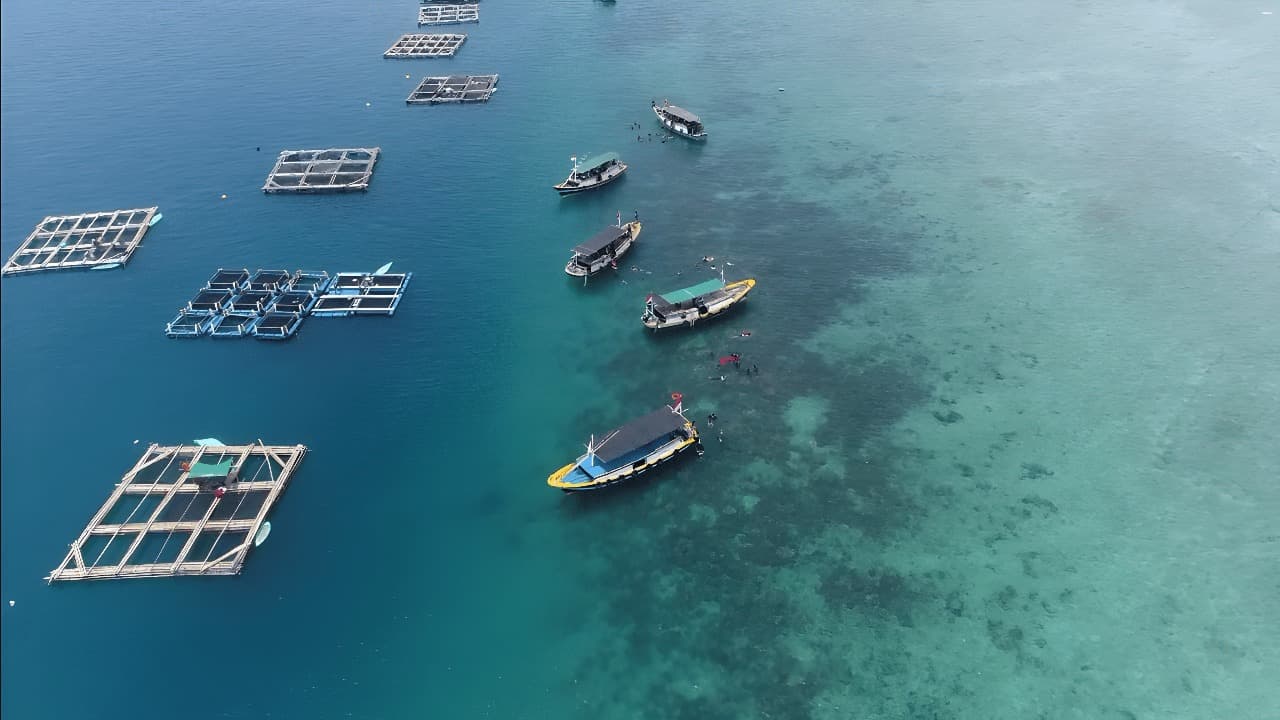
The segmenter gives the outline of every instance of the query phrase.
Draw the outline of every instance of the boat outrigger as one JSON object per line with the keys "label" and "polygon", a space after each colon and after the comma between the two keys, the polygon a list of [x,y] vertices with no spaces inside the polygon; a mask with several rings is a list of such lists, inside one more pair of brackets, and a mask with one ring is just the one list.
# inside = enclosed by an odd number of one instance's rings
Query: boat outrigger
{"label": "boat outrigger", "polygon": [[616,153],[608,152],[580,161],[576,156],[572,158],[573,168],[568,178],[553,187],[563,196],[597,188],[607,184],[621,176],[629,168]]}
{"label": "boat outrigger", "polygon": [[587,453],[549,476],[548,485],[566,492],[593,490],[623,482],[674,458],[684,451],[694,447],[700,455],[702,450],[696,426],[683,415],[681,394],[673,392],[671,404],[649,413],[603,435],[599,442],[594,435],[587,445]]}
{"label": "boat outrigger", "polygon": [[659,105],[655,102],[651,103],[654,112],[663,127],[678,135],[695,140],[705,140],[707,136],[702,122],[697,115],[682,108],[671,104],[665,98],[663,103]]}
{"label": "boat outrigger", "polygon": [[616,267],[616,261],[629,250],[639,235],[642,227],[640,221],[634,221],[624,224],[610,225],[573,249],[573,255],[564,268],[569,276],[586,278],[610,267]]}
{"label": "boat outrigger", "polygon": [[641,319],[645,327],[655,330],[683,325],[693,326],[696,321],[713,318],[745,299],[756,283],[755,279],[749,278],[727,283],[722,276],[689,287],[659,295],[653,294],[646,299],[645,310]]}

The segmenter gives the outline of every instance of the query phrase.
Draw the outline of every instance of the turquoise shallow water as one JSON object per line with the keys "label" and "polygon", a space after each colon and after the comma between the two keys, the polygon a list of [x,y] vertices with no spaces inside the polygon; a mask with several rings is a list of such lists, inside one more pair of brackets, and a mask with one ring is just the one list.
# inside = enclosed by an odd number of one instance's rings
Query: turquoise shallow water
{"label": "turquoise shallow water", "polygon": [[[166,215],[124,272],[5,278],[2,312],[1,563],[3,713],[20,717],[1144,718],[1275,717],[1280,651],[1276,644],[1279,359],[1280,119],[1272,78],[1280,74],[1280,15],[1210,3],[805,5],[552,2],[530,6],[487,0],[455,59],[388,62],[380,53],[415,23],[413,3],[343,4],[64,6],[6,2],[0,27],[3,249],[8,254],[43,215],[158,204]],[[239,577],[46,586],[40,581],[135,456],[134,439],[167,443],[202,437],[307,444],[312,452],[272,519],[276,530]],[[175,309],[218,265],[372,269],[391,259],[416,278],[394,319],[311,320],[289,344],[167,340],[160,331]],[[545,475],[574,456],[588,433],[653,407],[678,389],[698,416],[719,415],[707,452],[641,484],[591,498],[564,497],[545,488]],[[691,333],[650,337],[638,325],[645,293],[689,285],[704,254],[761,283],[737,316]],[[368,194],[267,198],[257,191],[279,148],[371,144],[384,149]],[[621,212],[639,211],[646,230],[619,277],[582,287],[562,277],[568,249]],[[418,78],[438,72],[500,72],[500,92],[483,107],[408,108],[401,102]],[[567,172],[569,155],[616,149],[633,167],[616,188],[562,201],[548,187]],[[655,132],[647,101],[668,96],[708,120],[709,143],[636,142],[630,122]],[[760,374],[721,373],[713,358],[736,349]]]}

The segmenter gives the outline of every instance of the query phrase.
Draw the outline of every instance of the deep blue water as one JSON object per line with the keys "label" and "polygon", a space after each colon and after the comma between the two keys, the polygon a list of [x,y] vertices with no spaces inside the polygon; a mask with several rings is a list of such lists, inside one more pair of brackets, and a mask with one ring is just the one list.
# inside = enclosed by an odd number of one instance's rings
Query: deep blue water
{"label": "deep blue water", "polygon": [[[1274,551],[1274,428],[1277,202],[1276,16],[1197,3],[953,8],[820,3],[484,2],[456,58],[391,62],[380,53],[415,26],[415,3],[55,4],[16,0],[3,6],[0,94],[4,254],[45,215],[158,205],[165,216],[122,272],[42,274],[3,280],[2,515],[3,711],[9,717],[945,718],[1269,716],[1276,668]],[[42,580],[144,445],[206,438],[307,445],[311,450],[240,577],[47,585]],[[166,339],[162,326],[217,266],[370,270],[390,260],[415,278],[394,318],[310,319],[290,343]],[[562,497],[544,477],[577,454],[588,434],[653,408],[678,390],[697,416],[719,413],[706,456],[598,498]],[[738,315],[690,333],[651,337],[638,324],[644,296],[704,279],[703,254],[761,283]],[[267,196],[258,191],[279,149],[373,146],[383,149],[368,193],[309,197]],[[619,274],[582,287],[562,275],[569,248],[615,218],[640,213],[645,234]],[[402,100],[423,75],[499,72],[499,92],[484,106],[407,108]],[[573,155],[617,150],[633,168],[614,188],[566,200],[552,192]],[[659,139],[648,102],[665,96],[704,116],[712,137],[704,147]],[[762,373],[722,373],[713,358],[735,348]]]}

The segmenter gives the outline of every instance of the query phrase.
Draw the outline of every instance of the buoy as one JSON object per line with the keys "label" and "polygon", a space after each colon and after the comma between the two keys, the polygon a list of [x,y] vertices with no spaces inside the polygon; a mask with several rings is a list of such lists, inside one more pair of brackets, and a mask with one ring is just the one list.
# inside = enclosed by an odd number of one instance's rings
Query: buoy
{"label": "buoy", "polygon": [[366,107],[372,106],[370,102],[366,102]]}
{"label": "buoy", "polygon": [[224,200],[227,199],[228,196],[225,194],[223,194],[219,197]]}
{"label": "buoy", "polygon": [[405,74],[405,78],[408,79],[410,78],[410,74]]}
{"label": "buoy", "polygon": [[9,604],[10,607],[14,607],[16,604],[17,603],[13,600],[11,600],[10,599]]}
{"label": "buoy", "polygon": [[136,438],[133,442],[134,445],[138,444],[139,442],[138,438],[137,440]]}
{"label": "buoy", "polygon": [[778,90],[780,92],[784,92],[785,90],[785,88],[779,87]]}

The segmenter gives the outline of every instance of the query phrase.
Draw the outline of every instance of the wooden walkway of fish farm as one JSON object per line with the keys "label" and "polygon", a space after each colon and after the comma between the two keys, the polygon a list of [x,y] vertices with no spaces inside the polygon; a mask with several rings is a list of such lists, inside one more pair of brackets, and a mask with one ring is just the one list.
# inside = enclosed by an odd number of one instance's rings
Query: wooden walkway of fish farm
{"label": "wooden walkway of fish farm", "polygon": [[371,180],[375,164],[380,153],[380,147],[368,148],[340,148],[317,150],[286,150],[281,152],[262,189],[266,193],[310,193],[366,190]]}
{"label": "wooden walkway of fish farm", "polygon": [[421,7],[419,11],[418,26],[459,24],[479,21],[477,4],[429,4]]}
{"label": "wooden walkway of fish farm", "polygon": [[140,244],[158,207],[45,217],[7,261],[0,273],[6,275],[61,269],[85,269],[113,267],[124,264]]}
{"label": "wooden walkway of fish farm", "polygon": [[[45,578],[47,582],[190,575],[238,575],[262,524],[306,453],[306,446],[266,446],[261,441],[251,445],[219,446],[184,445],[170,446],[150,445],[81,532],[60,565]],[[228,469],[225,477],[213,480],[202,472],[203,479],[189,477],[193,469],[210,467]]]}
{"label": "wooden walkway of fish farm", "polygon": [[384,57],[405,59],[443,57],[453,56],[466,39],[466,34],[405,34],[384,53]]}

